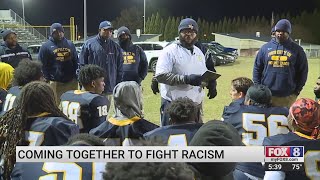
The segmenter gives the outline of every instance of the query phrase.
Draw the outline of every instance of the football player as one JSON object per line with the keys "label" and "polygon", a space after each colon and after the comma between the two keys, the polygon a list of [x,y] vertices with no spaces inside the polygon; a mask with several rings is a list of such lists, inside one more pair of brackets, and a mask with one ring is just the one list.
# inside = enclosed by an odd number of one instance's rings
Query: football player
{"label": "football player", "polygon": [[80,128],[80,132],[87,133],[92,129],[98,126],[106,120],[108,113],[108,108],[110,104],[106,97],[101,95],[104,90],[105,85],[104,80],[105,74],[104,70],[100,67],[96,65],[87,65],[80,69],[79,80],[85,91],[76,90],[68,91],[63,94],[60,99],[60,108],[66,116],[77,124],[78,124]]}
{"label": "football player", "polygon": [[[101,163],[81,162],[73,163],[51,162],[29,163],[24,163],[18,162],[15,166],[11,175],[11,180],[19,180],[23,179],[27,180],[36,179],[45,179],[51,177],[56,177],[55,180],[65,180],[64,175],[67,179],[78,180],[82,179],[85,180],[102,180],[102,173],[104,172],[105,164],[107,163]],[[84,134],[79,134],[71,137],[65,146],[104,146],[104,143],[97,137],[88,134],[82,133]]]}
{"label": "football player", "polygon": [[170,125],[160,127],[152,131],[145,133],[144,136],[145,139],[151,140],[155,138],[159,138],[160,139],[170,146],[187,146],[196,132],[202,125],[202,123],[198,123],[197,113],[198,111],[198,107],[190,98],[185,97],[183,98],[179,98],[175,100],[170,104],[166,110],[170,117],[169,122]]}
{"label": "football player", "polygon": [[314,88],[315,99],[317,103],[318,102],[320,105],[320,76],[319,76],[316,82],[316,86]]}
{"label": "football player", "polygon": [[91,130],[90,133],[97,136],[101,138],[105,138],[104,142],[108,145],[132,145],[136,144],[139,139],[143,137],[143,134],[154,129],[158,127],[158,126],[148,121],[143,118],[142,107],[142,95],[140,86],[134,81],[126,81],[120,83],[116,85],[113,92],[115,112],[114,116],[110,118],[99,126]]}
{"label": "football player", "polygon": [[[272,95],[270,89],[263,85],[254,85],[249,88],[245,97],[244,105],[241,105],[238,111],[230,115],[229,119],[225,119],[225,121],[230,123],[237,129],[239,134],[242,138],[243,144],[247,146],[261,146],[264,138],[270,136],[281,134],[289,133],[287,117],[288,113],[288,109],[283,107],[271,107],[271,99]],[[235,179],[247,179],[249,176],[253,178],[263,178],[264,174],[264,170],[261,163],[238,163],[234,172]]]}
{"label": "football player", "polygon": [[13,87],[10,88],[6,96],[5,102],[4,102],[1,114],[3,114],[9,110],[16,106],[16,100],[20,93],[23,86],[32,81],[43,80],[44,80],[43,74],[41,68],[42,68],[42,64],[38,61],[31,61],[28,59],[24,59],[20,61],[19,65],[15,68],[14,72],[13,83]]}
{"label": "football player", "polygon": [[279,180],[289,179],[292,180],[299,180],[320,179],[320,117],[320,109],[319,104],[313,100],[306,98],[301,98],[296,101],[291,107],[289,111],[289,115],[288,119],[289,123],[289,126],[292,131],[287,134],[281,134],[265,138],[262,145],[269,146],[304,146],[305,158],[304,165],[305,171],[292,171],[288,172],[276,171],[272,172],[268,170],[265,175],[265,179],[270,180],[276,179]]}
{"label": "football player", "polygon": [[39,146],[56,146],[64,144],[68,141],[68,138],[75,134],[79,133],[79,127],[65,116],[59,109],[56,104],[56,100],[52,88],[45,82],[34,81],[34,82],[29,83],[23,87],[16,107],[13,108],[4,114],[0,121],[0,155],[3,159],[4,173],[4,179],[10,179],[11,172],[15,163],[16,146],[20,145]]}
{"label": "football player", "polygon": [[234,78],[231,82],[231,85],[230,94],[232,101],[229,105],[230,106],[225,106],[223,111],[222,118],[223,119],[228,119],[230,115],[231,114],[238,111],[240,107],[240,105],[243,105],[244,103],[245,96],[247,92],[248,89],[253,85],[253,81],[250,79],[246,77],[239,77],[235,79]]}

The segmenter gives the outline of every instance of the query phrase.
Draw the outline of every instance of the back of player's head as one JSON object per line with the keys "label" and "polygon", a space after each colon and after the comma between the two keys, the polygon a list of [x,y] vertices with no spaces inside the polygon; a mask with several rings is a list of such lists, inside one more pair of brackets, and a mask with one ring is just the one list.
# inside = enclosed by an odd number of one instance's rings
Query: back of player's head
{"label": "back of player's head", "polygon": [[6,90],[10,84],[12,80],[14,72],[14,68],[10,65],[6,63],[0,62],[0,88],[4,89]]}
{"label": "back of player's head", "polygon": [[271,100],[272,94],[270,90],[267,86],[259,84],[258,84],[251,86],[248,90],[245,99],[246,103],[247,102],[250,100],[250,104],[253,105],[264,107],[267,107],[271,104]]}
{"label": "back of player's head", "polygon": [[125,116],[129,118],[131,118],[135,116],[141,117],[143,116],[142,109],[142,96],[141,89],[139,85],[139,84],[134,81],[126,81],[120,83],[116,85],[113,91],[113,93],[115,109],[116,116],[120,113]]}
{"label": "back of player's head", "polygon": [[196,103],[195,103],[190,99],[186,97],[182,97],[175,100],[173,100],[166,110],[170,117],[173,124],[180,124],[190,122],[196,122],[198,118],[197,117],[199,109]]}
{"label": "back of player's head", "polygon": [[125,163],[107,163],[105,171],[103,175],[104,180],[109,180],[120,179],[124,180],[129,179],[133,179],[154,180],[158,179],[165,180],[194,180],[194,174],[187,164],[183,163],[163,162],[129,162]]}
{"label": "back of player's head", "polygon": [[35,118],[30,118],[30,116],[36,116],[42,113],[46,113],[50,116],[55,117],[63,117],[66,119],[68,119],[59,109],[56,104],[54,93],[49,84],[42,82],[38,81],[34,81],[27,84],[23,87],[19,98],[17,101],[17,106],[13,108],[7,112],[1,117],[0,124],[0,133],[2,136],[0,143],[0,156],[4,158],[4,175],[5,179],[10,179],[10,174],[12,170],[15,163],[15,151],[17,145],[28,145],[30,142],[26,142],[25,131],[28,130],[28,124],[31,124]]}
{"label": "back of player's head", "polygon": [[105,77],[105,71],[100,67],[96,65],[92,65],[90,64],[88,65],[84,65],[86,66],[82,67],[79,73],[79,81],[83,86],[87,86],[91,85],[92,81],[93,81],[99,78]]}
{"label": "back of player's head", "polygon": [[21,60],[17,67],[15,68],[14,79],[14,85],[21,86],[23,86],[32,81],[36,81],[41,79],[43,77],[42,68],[42,64],[38,61],[31,61],[30,59],[26,59]]}
{"label": "back of player's head", "polygon": [[[218,120],[212,120],[202,125],[202,126],[197,132],[192,139],[189,146],[241,146],[241,139],[239,135],[237,130],[230,124],[226,122]],[[225,176],[229,174],[235,169],[236,163],[190,163],[201,174],[205,176],[211,176],[217,178]]]}
{"label": "back of player's head", "polygon": [[33,115],[38,113],[49,112],[54,108],[57,107],[54,92],[50,85],[48,83],[37,81],[33,81],[27,84],[22,88],[20,96],[18,100],[18,106],[24,109],[28,115]]}
{"label": "back of player's head", "polygon": [[231,84],[238,93],[242,92],[245,96],[246,94],[248,89],[253,85],[253,81],[249,78],[245,77],[239,77],[237,78],[232,80],[231,83]]}
{"label": "back of player's head", "polygon": [[76,135],[75,135],[69,138],[68,142],[64,145],[69,146],[104,146],[104,145],[103,141],[99,138],[93,135],[91,135],[87,133],[81,133]]}
{"label": "back of player's head", "polygon": [[306,98],[302,98],[300,99],[299,99],[291,105],[289,112],[289,123],[293,128],[294,130],[299,131],[308,135],[315,137],[313,138],[317,138],[320,133],[320,108],[318,103],[311,99]]}

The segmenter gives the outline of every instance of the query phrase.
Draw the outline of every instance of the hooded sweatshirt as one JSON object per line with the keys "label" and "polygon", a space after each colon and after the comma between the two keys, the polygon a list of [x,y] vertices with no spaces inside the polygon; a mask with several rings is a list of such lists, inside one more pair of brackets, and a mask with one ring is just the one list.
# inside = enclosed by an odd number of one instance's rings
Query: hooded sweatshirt
{"label": "hooded sweatshirt", "polygon": [[130,41],[127,46],[121,46],[124,51],[123,52],[124,63],[123,64],[123,76],[122,80],[125,81],[136,81],[139,85],[146,76],[148,71],[148,63],[146,55],[142,49],[142,48],[137,45],[133,45],[131,41]]}
{"label": "hooded sweatshirt", "polygon": [[254,83],[261,84],[265,85],[270,88],[273,96],[283,97],[288,96],[292,94],[299,94],[306,82],[308,73],[308,64],[307,60],[306,55],[302,47],[293,42],[290,38],[284,43],[277,43],[276,38],[272,38],[271,41],[261,47],[256,57],[253,70],[253,79]]}
{"label": "hooded sweatshirt", "polygon": [[142,105],[142,96],[140,86],[136,82],[132,81],[126,81],[118,84],[114,89],[113,95],[114,99],[115,115],[103,123],[99,126],[91,130],[89,133],[102,138],[106,138],[105,143],[109,145],[134,145],[138,139],[143,137],[143,134],[156,128],[158,128],[158,126],[144,119],[143,120]]}
{"label": "hooded sweatshirt", "polygon": [[17,44],[15,48],[9,48],[6,43],[2,43],[0,47],[0,61],[10,64],[13,68],[16,68],[21,60],[25,58],[32,59],[30,53],[25,49],[18,44]]}
{"label": "hooded sweatshirt", "polygon": [[70,81],[76,78],[76,72],[78,68],[78,56],[74,44],[70,41],[64,38],[60,41],[55,41],[51,36],[48,41],[40,48],[39,54],[39,58],[43,65],[42,71],[43,69],[44,76],[47,80],[60,82],[65,83]]}

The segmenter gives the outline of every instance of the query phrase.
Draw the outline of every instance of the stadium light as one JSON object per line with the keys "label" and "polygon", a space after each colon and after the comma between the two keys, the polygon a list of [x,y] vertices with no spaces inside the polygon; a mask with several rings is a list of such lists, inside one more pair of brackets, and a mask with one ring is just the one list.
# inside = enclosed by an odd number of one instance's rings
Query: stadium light
{"label": "stadium light", "polygon": [[86,41],[87,37],[87,10],[86,3],[87,5],[86,0],[84,0],[84,13],[83,11],[84,15],[84,41]]}
{"label": "stadium light", "polygon": [[145,35],[146,25],[146,16],[145,11],[146,13],[146,7],[145,9],[146,5],[146,0],[144,0],[144,16],[143,14],[144,22],[144,27],[143,32]]}
{"label": "stadium light", "polygon": [[22,0],[22,8],[23,22],[23,26],[25,29],[25,15],[24,4],[24,0]]}

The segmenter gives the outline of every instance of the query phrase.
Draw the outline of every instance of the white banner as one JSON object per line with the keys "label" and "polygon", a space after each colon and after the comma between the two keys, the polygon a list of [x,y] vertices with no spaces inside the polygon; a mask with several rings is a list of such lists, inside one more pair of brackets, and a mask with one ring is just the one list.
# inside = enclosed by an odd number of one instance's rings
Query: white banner
{"label": "white banner", "polygon": [[16,161],[19,162],[263,162],[265,157],[264,154],[264,146],[189,146],[185,147],[171,146],[17,146],[16,151]]}

